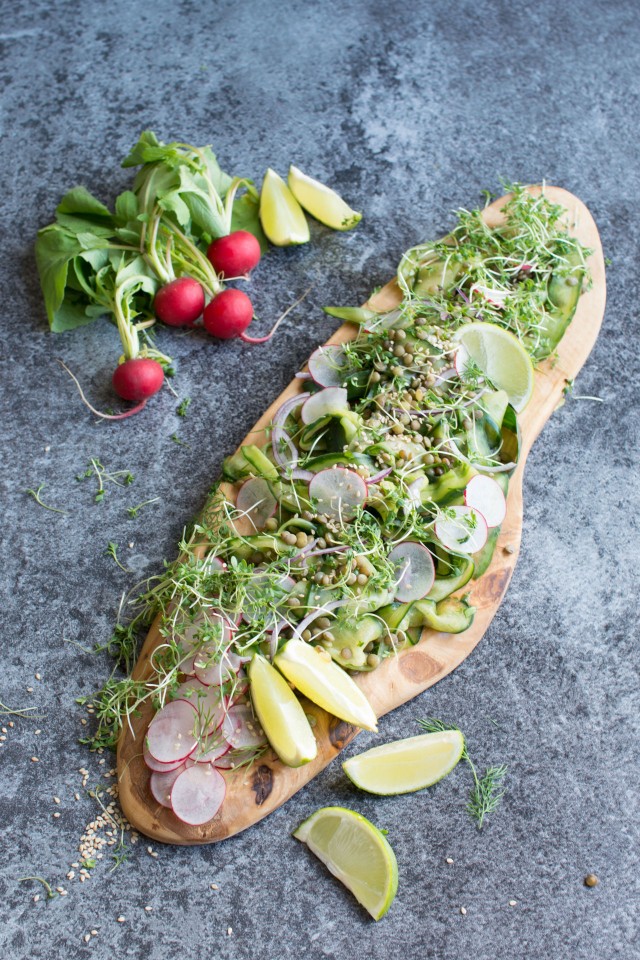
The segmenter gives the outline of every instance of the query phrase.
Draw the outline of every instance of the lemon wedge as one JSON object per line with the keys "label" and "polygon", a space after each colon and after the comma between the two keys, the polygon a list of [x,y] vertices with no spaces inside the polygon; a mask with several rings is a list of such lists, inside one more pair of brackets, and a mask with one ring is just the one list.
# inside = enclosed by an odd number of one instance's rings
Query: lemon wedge
{"label": "lemon wedge", "polygon": [[317,744],[308,720],[300,703],[282,675],[262,655],[256,654],[251,661],[248,670],[251,697],[255,712],[271,746],[283,763],[293,767],[302,765],[314,759],[317,754]]}
{"label": "lemon wedge", "polygon": [[395,897],[398,884],[398,871],[396,858],[392,848],[381,831],[363,816],[349,809],[340,807],[326,807],[320,809],[302,823],[292,836],[307,844],[310,849],[355,896],[375,920],[379,920],[388,910]]}
{"label": "lemon wedge", "polygon": [[315,648],[295,638],[288,641],[274,660],[274,664],[289,681],[305,696],[328,712],[345,721],[359,727],[377,732],[377,719],[372,707],[361,690],[344,670],[334,662],[322,648]]}
{"label": "lemon wedge", "polygon": [[362,214],[351,209],[337,193],[319,181],[306,175],[292,164],[289,169],[288,180],[289,188],[300,205],[312,216],[320,222],[333,229],[343,231],[349,230],[356,226],[362,218]]}
{"label": "lemon wedge", "polygon": [[269,168],[265,175],[260,196],[259,217],[266,236],[275,246],[285,246],[302,244],[308,242],[310,238],[309,228],[303,210],[285,182],[273,169]]}
{"label": "lemon wedge", "polygon": [[534,385],[534,369],[530,358],[523,346],[514,334],[498,325],[487,322],[465,324],[456,331],[454,338],[460,345],[455,361],[456,369],[461,373],[469,359],[486,375],[497,388],[506,391],[509,401],[517,412],[521,412],[528,402],[532,394]]}
{"label": "lemon wedge", "polygon": [[446,730],[417,736],[396,741],[376,747],[350,758],[342,764],[344,772],[357,787],[371,793],[387,796],[417,791],[434,784],[450,773],[458,763],[464,751],[464,737],[459,730]]}

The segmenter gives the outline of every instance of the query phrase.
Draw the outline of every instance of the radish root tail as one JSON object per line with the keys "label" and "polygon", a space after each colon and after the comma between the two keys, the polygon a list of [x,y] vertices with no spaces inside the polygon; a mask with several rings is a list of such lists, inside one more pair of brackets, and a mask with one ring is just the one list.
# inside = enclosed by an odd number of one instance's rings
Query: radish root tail
{"label": "radish root tail", "polygon": [[312,284],[299,298],[284,311],[276,321],[269,334],[262,337],[253,337],[243,332],[239,336],[243,341],[252,344],[259,344],[269,341],[273,336],[277,330],[280,324],[292,310],[302,302],[308,295],[314,286]]}
{"label": "radish root tail", "polygon": [[110,414],[106,414],[96,409],[87,399],[77,378],[64,362],[61,359],[57,358],[60,364],[73,380],[80,395],[82,401],[94,415],[107,420],[119,420],[127,418],[141,411],[146,405],[147,401],[146,399],[129,410],[122,413],[114,415]]}

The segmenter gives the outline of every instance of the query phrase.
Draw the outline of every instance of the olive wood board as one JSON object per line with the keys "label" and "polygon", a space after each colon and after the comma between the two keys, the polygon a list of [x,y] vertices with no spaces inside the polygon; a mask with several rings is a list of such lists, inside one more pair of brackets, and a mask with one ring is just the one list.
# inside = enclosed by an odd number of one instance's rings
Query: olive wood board
{"label": "olive wood board", "polygon": [[[523,521],[522,480],[527,453],[546,422],[562,401],[566,382],[576,377],[585,362],[598,335],[604,313],[606,294],[604,261],[597,228],[587,207],[576,197],[561,188],[545,186],[545,196],[566,208],[565,221],[570,232],[593,251],[588,263],[592,279],[591,288],[579,298],[576,312],[558,347],[556,359],[544,362],[536,369],[534,394],[519,418],[522,440],[519,461],[509,483],[506,514],[491,564],[483,576],[464,587],[477,611],[472,626],[457,636],[425,629],[417,644],[382,662],[375,670],[355,677],[379,717],[410,700],[453,671],[474,649],[487,630],[505,594],[517,560]],[[334,717],[303,698],[304,711],[315,718],[314,732],[319,746],[316,759],[300,768],[287,767],[270,751],[252,765],[223,772],[228,785],[225,800],[214,818],[202,826],[184,824],[169,810],[153,799],[149,786],[151,772],[142,758],[143,741],[154,711],[151,704],[145,704],[121,736],[117,751],[120,804],[133,827],[154,840],[177,844],[199,844],[217,842],[246,829],[279,807],[335,758],[357,733],[358,729]],[[266,428],[283,401],[301,391],[305,382],[295,378],[257,423],[246,439],[253,444],[266,443]],[[137,680],[149,679],[155,674],[149,658],[161,639],[155,622],[151,627],[132,675]],[[379,311],[392,309],[401,298],[395,281],[390,282],[365,304]],[[501,209],[508,199],[508,194],[486,207],[482,216],[492,228],[502,223]],[[358,328],[345,322],[327,342],[340,343],[354,338]],[[222,484],[229,498],[235,493],[233,485]],[[542,187],[527,188],[536,195]]]}

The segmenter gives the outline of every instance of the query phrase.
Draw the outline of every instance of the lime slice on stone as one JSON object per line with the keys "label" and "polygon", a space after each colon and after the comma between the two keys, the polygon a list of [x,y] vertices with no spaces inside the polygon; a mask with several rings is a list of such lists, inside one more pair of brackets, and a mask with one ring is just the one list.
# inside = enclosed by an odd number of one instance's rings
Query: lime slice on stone
{"label": "lime slice on stone", "polygon": [[356,786],[368,792],[381,795],[393,795],[417,791],[434,784],[451,772],[461,758],[464,748],[464,737],[460,731],[441,731],[417,736],[385,744],[371,749],[351,758],[342,764],[343,770]]}
{"label": "lime slice on stone", "polygon": [[360,814],[342,807],[325,807],[317,811],[294,832],[294,837],[306,843],[312,851],[328,868],[355,896],[375,920],[379,920],[388,910],[396,894],[398,882],[398,872],[395,854],[382,832]]}
{"label": "lime slice on stone", "polygon": [[332,229],[344,231],[351,229],[358,224],[363,215],[351,209],[337,193],[319,181],[306,175],[296,167],[291,165],[288,176],[288,184],[291,191],[299,203],[311,216]]}
{"label": "lime slice on stone", "polygon": [[272,747],[280,759],[289,766],[297,767],[314,759],[317,753],[317,745],[308,720],[300,703],[282,675],[262,655],[254,655],[248,669],[251,697],[256,714],[265,733]]}
{"label": "lime slice on stone", "polygon": [[510,332],[492,323],[484,322],[465,325],[457,330],[454,339],[461,344],[456,359],[456,369],[462,372],[468,360],[472,360],[497,388],[505,391],[508,395],[509,401],[518,413],[522,411],[531,397],[534,384],[534,369],[530,358],[519,340]]}
{"label": "lime slice on stone", "polygon": [[276,246],[285,246],[306,243],[310,238],[309,227],[302,209],[283,179],[269,167],[264,178],[260,198],[259,215],[263,229],[268,239]]}
{"label": "lime slice on stone", "polygon": [[295,638],[288,641],[274,660],[274,664],[289,681],[305,696],[328,712],[349,723],[373,731],[377,731],[377,719],[373,709],[363,693],[353,680],[340,666],[335,663],[323,648],[315,648]]}

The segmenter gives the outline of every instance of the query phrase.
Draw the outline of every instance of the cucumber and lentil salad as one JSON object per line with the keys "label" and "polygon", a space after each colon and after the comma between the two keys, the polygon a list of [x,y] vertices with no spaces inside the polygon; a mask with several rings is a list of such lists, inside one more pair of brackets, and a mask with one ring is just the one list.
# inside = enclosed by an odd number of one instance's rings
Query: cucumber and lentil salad
{"label": "cucumber and lentil salad", "polygon": [[[327,308],[331,315],[360,325],[352,341],[318,348],[301,377],[302,392],[284,402],[272,420],[266,446],[244,445],[223,463],[224,486],[214,487],[202,515],[181,544],[181,556],[164,574],[148,583],[131,626],[120,628],[120,647],[129,649],[136,630],[157,616],[162,641],[151,658],[155,673],[151,682],[111,678],[95,703],[100,722],[95,744],[113,746],[140,702],[151,700],[157,711],[149,727],[144,749],[154,796],[187,824],[211,820],[224,799],[224,770],[252,761],[271,746],[286,763],[306,762],[316,755],[305,718],[282,674],[296,689],[343,719],[375,730],[375,716],[351,676],[376,669],[381,662],[418,641],[424,628],[459,634],[472,624],[475,611],[462,589],[488,568],[504,516],[509,477],[518,462],[518,412],[528,397],[509,388],[509,371],[482,361],[482,352],[467,349],[474,329],[486,346],[508,338],[507,360],[534,363],[551,355],[569,323],[588,278],[585,262],[589,252],[567,233],[561,219],[564,209],[516,184],[504,211],[504,225],[490,230],[479,211],[459,211],[457,227],[441,241],[412,248],[403,257],[397,274],[402,302],[384,315],[366,308]],[[286,740],[303,735],[307,747],[297,753]],[[235,502],[226,494],[233,483]]]}

